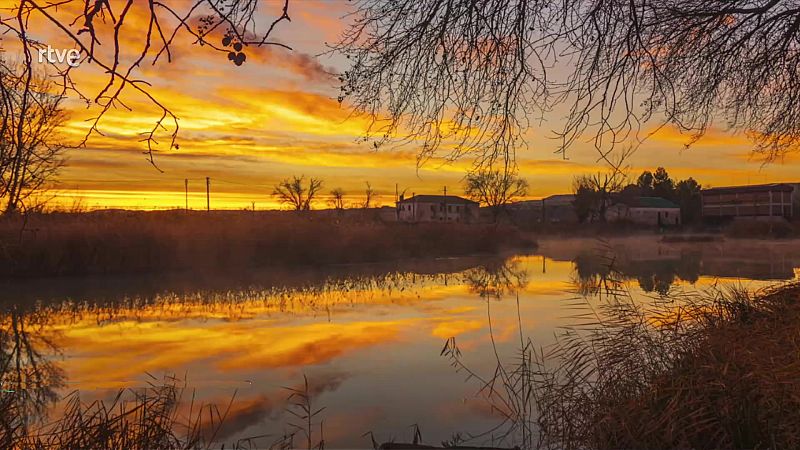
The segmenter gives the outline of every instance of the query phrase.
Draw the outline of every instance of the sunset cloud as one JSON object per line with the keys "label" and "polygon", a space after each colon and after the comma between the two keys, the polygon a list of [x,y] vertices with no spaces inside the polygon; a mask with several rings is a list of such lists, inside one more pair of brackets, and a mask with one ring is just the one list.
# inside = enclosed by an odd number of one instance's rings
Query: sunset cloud
{"label": "sunset cloud", "polygon": [[[164,54],[154,66],[152,54],[134,73],[150,83],[148,91],[178,117],[178,149],[168,148],[175,125],[168,120],[156,136],[156,169],[144,158],[142,135],[156,124],[162,112],[141,94],[127,88],[122,99],[131,112],[120,106],[108,111],[85,146],[68,152],[68,163],[51,192],[63,206],[79,200],[88,208],[115,207],[146,208],[178,207],[184,204],[183,182],[202,183],[211,176],[216,208],[243,208],[257,202],[261,209],[280,206],[270,196],[271,186],[287,176],[304,174],[325,179],[326,188],[341,187],[355,200],[368,180],[384,205],[393,203],[395,186],[408,192],[434,193],[447,184],[449,193],[460,194],[464,174],[473,167],[470,160],[449,161],[438,156],[417,167],[419,147],[413,139],[406,146],[376,150],[362,139],[369,123],[366,117],[353,116],[347,105],[339,105],[336,75],[347,68],[347,61],[329,53],[329,45],[342,31],[350,6],[345,2],[316,2],[292,7],[292,22],[284,22],[276,29],[275,40],[292,46],[292,51],[276,46],[244,49],[249,59],[240,68],[230,63],[225,54],[197,44],[184,29],[173,42],[170,62]],[[752,145],[746,136],[731,134],[713,127],[703,138],[686,149],[690,136],[672,127],[663,127],[646,139],[632,159],[632,172],[664,166],[676,177],[693,177],[705,185],[792,180],[800,162],[792,156],[764,168],[758,158],[750,158]],[[566,158],[554,153],[559,143],[545,137],[560,126],[561,117],[555,113],[526,136],[530,149],[517,151],[520,174],[530,182],[530,199],[570,191],[574,175],[605,170],[596,152],[588,143],[577,142]],[[70,118],[62,131],[66,144],[81,143],[99,110],[73,97],[68,101]],[[123,27],[124,61],[131,62],[145,43],[140,31],[146,17],[144,9],[134,8]],[[109,80],[108,74],[91,64],[83,64],[73,75],[83,92],[98,92]],[[71,47],[71,42],[39,16],[30,26],[40,40]],[[259,12],[259,20],[268,20],[277,10],[272,5]],[[78,13],[61,7],[57,14],[70,18]],[[13,43],[7,43],[7,55],[14,55]],[[99,53],[107,57],[111,46],[104,46]],[[202,204],[199,191],[189,193]],[[450,144],[445,143],[442,155],[446,155]]]}

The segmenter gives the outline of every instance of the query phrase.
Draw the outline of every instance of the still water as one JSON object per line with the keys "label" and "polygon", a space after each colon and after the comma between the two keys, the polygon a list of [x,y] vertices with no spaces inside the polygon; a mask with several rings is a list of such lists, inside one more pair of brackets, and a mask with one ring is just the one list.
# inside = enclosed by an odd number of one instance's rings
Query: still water
{"label": "still water", "polygon": [[[446,342],[456,342],[464,364],[478,374],[490,377],[498,359],[514,358],[522,337],[547,347],[573,318],[569,305],[607,276],[612,263],[634,296],[645,298],[677,291],[698,291],[733,284],[752,289],[797,277],[800,261],[777,245],[755,251],[731,243],[619,245],[587,239],[544,245],[537,254],[473,257],[301,271],[257,271],[235,274],[180,274],[156,277],[52,280],[2,285],[3,353],[22,348],[18,361],[33,368],[50,395],[41,400],[57,416],[61,397],[77,389],[84,401],[111,399],[120,388],[139,387],[173,374],[193,389],[197,402],[231,405],[217,439],[225,441],[268,434],[262,441],[265,446],[290,429],[289,388],[301,388],[306,377],[315,408],[324,408],[314,420],[322,425],[326,447],[371,447],[369,431],[379,443],[392,440],[411,442],[416,425],[427,443],[437,444],[456,435],[489,431],[500,419],[479,392],[480,385],[441,353]],[[11,337],[21,337],[23,345],[16,345]]]}

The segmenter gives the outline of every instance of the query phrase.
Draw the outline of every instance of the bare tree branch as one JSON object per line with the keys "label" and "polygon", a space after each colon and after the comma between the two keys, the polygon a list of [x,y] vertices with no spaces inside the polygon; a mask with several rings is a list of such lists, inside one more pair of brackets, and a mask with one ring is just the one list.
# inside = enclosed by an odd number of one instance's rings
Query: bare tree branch
{"label": "bare tree branch", "polygon": [[687,133],[687,146],[703,136],[713,124],[750,136],[757,152],[769,161],[798,148],[800,128],[800,5],[797,1],[755,0],[732,2],[725,0],[562,0],[557,2],[533,0],[360,0],[342,39],[332,48],[349,58],[352,66],[342,77],[341,99],[351,101],[357,111],[372,117],[372,125],[366,137],[379,146],[390,141],[419,145],[420,163],[442,150],[452,157],[473,156],[477,167],[493,166],[496,160],[513,167],[514,151],[528,147],[523,137],[531,130],[531,117],[548,113],[556,104],[567,107],[565,125],[556,129],[561,154],[587,136],[600,153],[600,159],[613,166],[607,155],[622,142],[635,145],[666,124]]}
{"label": "bare tree branch", "polygon": [[[47,61],[47,65],[57,74],[62,96],[72,92],[88,104],[96,104],[101,108],[80,145],[84,145],[93,134],[102,134],[99,125],[105,114],[114,109],[131,110],[122,102],[123,94],[129,90],[143,94],[161,113],[152,128],[141,133],[147,159],[155,166],[155,154],[159,148],[158,136],[165,132],[169,139],[169,149],[178,148],[176,141],[179,129],[178,117],[163,100],[155,96],[148,81],[135,77],[136,69],[149,60],[154,66],[164,54],[168,62],[172,62],[172,50],[177,34],[182,30],[194,39],[193,43],[226,54],[228,60],[237,65],[244,64],[246,47],[272,45],[290,49],[287,45],[272,39],[273,32],[282,21],[289,21],[289,0],[283,0],[280,16],[273,20],[265,30],[261,30],[256,18],[258,6],[267,2],[260,0],[147,0],[143,2],[128,0],[123,1],[100,0],[21,0],[12,6],[0,8],[0,31],[6,36],[16,37],[23,49],[26,64],[32,68],[33,53],[46,47],[46,43],[34,41],[28,24],[32,21],[44,21],[81,51],[79,63],[95,65],[102,69],[108,77],[103,87],[91,95],[81,92],[72,77],[73,66]],[[144,17],[144,27],[133,21],[132,17]]]}

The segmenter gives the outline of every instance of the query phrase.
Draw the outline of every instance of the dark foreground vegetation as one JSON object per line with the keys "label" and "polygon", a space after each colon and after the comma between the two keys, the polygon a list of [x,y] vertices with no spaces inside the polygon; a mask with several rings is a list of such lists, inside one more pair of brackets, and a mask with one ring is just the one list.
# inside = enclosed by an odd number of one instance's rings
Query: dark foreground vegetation
{"label": "dark foreground vegetation", "polygon": [[[61,400],[61,408],[48,413],[42,409],[45,405],[32,405],[26,394],[6,392],[0,400],[0,448],[11,450],[78,449],[160,450],[243,449],[269,449],[280,450],[296,448],[324,448],[324,440],[312,441],[313,432],[298,425],[276,434],[255,436],[230,440],[227,419],[236,400],[235,392],[226,404],[205,404],[195,400],[195,392],[188,392],[185,381],[167,375],[163,380],[154,380],[147,386],[120,390],[112,400],[85,402],[77,390]],[[297,388],[287,388],[287,411],[301,418],[304,410],[312,404],[307,381]]]}
{"label": "dark foreground vegetation", "polygon": [[577,313],[574,326],[566,328],[555,346],[541,350],[530,340],[520,335],[520,352],[513,362],[497,360],[497,371],[489,378],[473,372],[463,362],[454,338],[449,341],[443,352],[456,368],[481,382],[481,392],[504,419],[499,429],[493,430],[492,442],[526,448],[571,449],[773,449],[800,448],[800,283],[783,285],[752,293],[739,289],[683,295],[673,292],[647,300],[634,299],[612,274],[596,283],[594,294],[571,305]]}
{"label": "dark foreground vegetation", "polygon": [[[712,449],[799,448],[800,437],[800,285],[793,284],[752,294],[737,290],[714,294],[709,297],[680,299],[682,304],[667,302],[645,306],[636,306],[622,302],[601,308],[602,326],[581,340],[574,334],[560,348],[562,361],[571,354],[573,359],[561,366],[562,373],[575,378],[552,378],[544,384],[543,397],[546,413],[538,420],[553,442],[565,444],[561,448],[617,449],[621,448]],[[594,349],[586,354],[590,344]]]}
{"label": "dark foreground vegetation", "polygon": [[170,212],[101,212],[78,214],[48,214],[0,218],[0,277],[137,273],[192,269],[234,269],[244,267],[311,265],[375,262],[406,258],[458,256],[530,247],[536,245],[512,227],[489,225],[386,223],[368,214],[359,217],[285,212]]}

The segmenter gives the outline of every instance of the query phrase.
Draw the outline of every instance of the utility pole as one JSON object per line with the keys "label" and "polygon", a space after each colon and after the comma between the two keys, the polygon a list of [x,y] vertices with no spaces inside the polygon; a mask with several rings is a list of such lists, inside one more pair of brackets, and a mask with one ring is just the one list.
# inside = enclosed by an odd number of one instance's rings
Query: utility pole
{"label": "utility pole", "polygon": [[210,177],[206,177],[206,183],[207,203],[207,211],[210,211]]}
{"label": "utility pole", "polygon": [[186,178],[185,181],[185,210],[188,211],[188,178]]}

